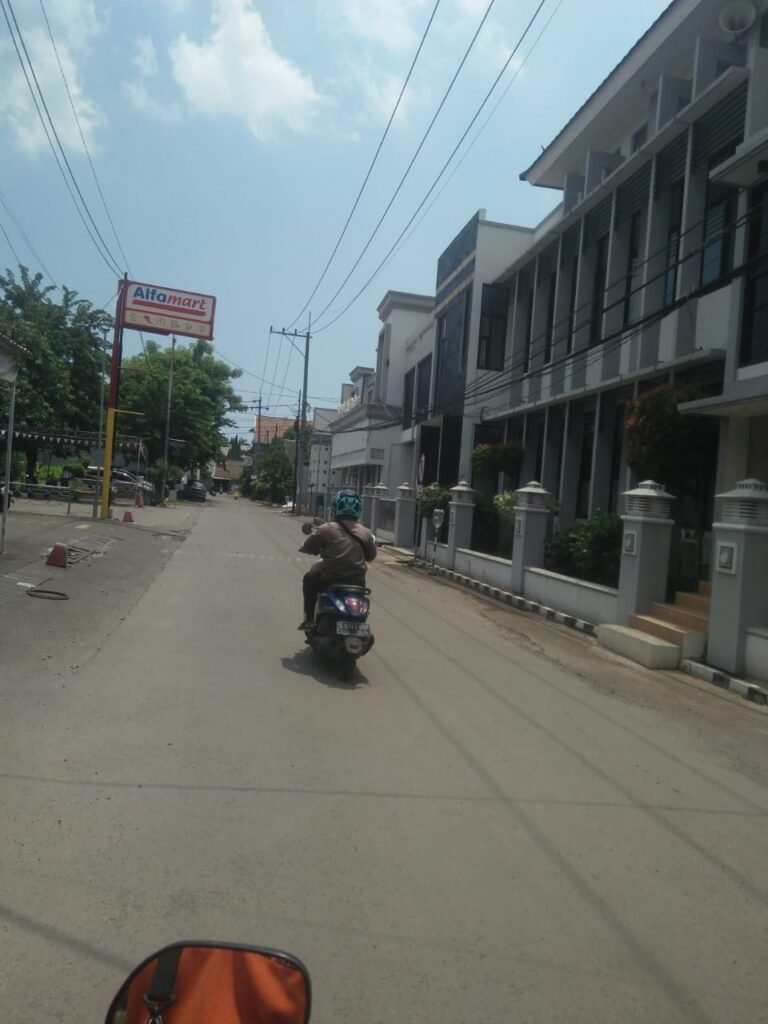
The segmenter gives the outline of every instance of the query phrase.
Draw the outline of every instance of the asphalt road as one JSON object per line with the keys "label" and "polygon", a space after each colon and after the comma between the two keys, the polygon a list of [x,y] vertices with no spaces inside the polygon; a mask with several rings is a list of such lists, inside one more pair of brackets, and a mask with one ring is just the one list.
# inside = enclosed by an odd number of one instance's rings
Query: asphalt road
{"label": "asphalt road", "polygon": [[[171,939],[211,937],[283,947],[301,956],[313,973],[316,1022],[440,1021],[444,1024],[671,1022],[750,1024],[768,1021],[768,805],[765,714],[680,676],[652,675],[597,651],[589,640],[500,609],[382,559],[371,572],[377,642],[354,686],[342,685],[312,662],[298,633],[300,573],[306,568],[297,523],[247,503],[224,498],[206,503],[185,543],[137,531],[86,572],[68,571],[75,601],[43,613],[31,601],[0,609],[0,814],[0,1009],[4,1024],[97,1021],[130,964]],[[67,614],[67,653],[54,659],[29,649],[43,630],[52,642]]]}

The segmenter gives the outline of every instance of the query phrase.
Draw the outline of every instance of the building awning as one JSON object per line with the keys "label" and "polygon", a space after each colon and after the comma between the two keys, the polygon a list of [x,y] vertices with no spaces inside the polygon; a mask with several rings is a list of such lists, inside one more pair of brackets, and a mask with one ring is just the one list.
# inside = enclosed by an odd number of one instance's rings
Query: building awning
{"label": "building awning", "polygon": [[709,415],[719,417],[748,418],[763,416],[768,416],[768,395],[763,395],[739,399],[729,398],[722,395],[683,403],[678,406],[679,411],[684,414]]}

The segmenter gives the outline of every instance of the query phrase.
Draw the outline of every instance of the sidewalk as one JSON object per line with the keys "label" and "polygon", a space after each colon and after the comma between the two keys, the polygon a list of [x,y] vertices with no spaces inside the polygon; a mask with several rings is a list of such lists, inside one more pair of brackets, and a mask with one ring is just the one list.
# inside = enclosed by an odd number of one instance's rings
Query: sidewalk
{"label": "sidewalk", "polygon": [[122,524],[121,517],[126,508],[115,508],[115,518],[104,521],[92,518],[92,508],[80,505],[72,505],[73,515],[67,516],[63,511],[51,512],[49,503],[20,501],[15,502],[9,515],[7,537],[7,553],[0,556],[0,577],[16,573],[22,568],[35,566],[44,569],[48,552],[56,542],[71,543],[79,536],[92,535],[119,535],[122,530],[141,529],[182,533],[190,530],[203,506],[153,507],[132,510],[135,524]]}

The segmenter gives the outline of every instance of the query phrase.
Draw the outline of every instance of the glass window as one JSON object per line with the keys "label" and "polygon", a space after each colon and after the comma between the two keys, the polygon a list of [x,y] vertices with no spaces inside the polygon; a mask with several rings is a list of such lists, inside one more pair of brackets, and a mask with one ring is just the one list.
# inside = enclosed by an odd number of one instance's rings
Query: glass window
{"label": "glass window", "polygon": [[750,215],[748,241],[748,255],[749,267],[746,285],[744,309],[744,322],[742,335],[741,366],[768,361],[768,183],[752,190],[750,198]]}
{"label": "glass window", "polygon": [[735,209],[735,193],[733,188],[716,183],[710,182],[707,191],[702,260],[701,284],[705,285],[714,282],[729,272],[732,266],[733,244],[733,225]]}
{"label": "glass window", "polygon": [[632,135],[631,146],[631,153],[635,153],[644,145],[647,140],[648,134],[648,124],[646,123]]}
{"label": "glass window", "polygon": [[525,328],[525,333],[523,341],[523,366],[522,370],[523,374],[528,373],[530,366],[530,351],[534,304],[534,289],[532,285],[528,291]]}
{"label": "glass window", "polygon": [[669,306],[675,301],[677,284],[682,217],[683,183],[678,181],[671,189],[669,203],[669,224],[667,238],[665,275],[664,284],[664,305]]}
{"label": "glass window", "polygon": [[555,309],[556,288],[557,276],[554,271],[549,277],[546,287],[547,289],[547,300],[546,319],[544,341],[544,365],[548,365],[551,361],[552,355]]}
{"label": "glass window", "polygon": [[602,328],[607,268],[608,235],[604,235],[595,243],[595,259],[592,286],[590,323],[590,347],[599,344],[602,339]]}
{"label": "glass window", "polygon": [[417,366],[416,385],[416,418],[420,420],[426,417],[429,413],[429,404],[431,385],[432,355],[430,354],[420,361]]}
{"label": "glass window", "polygon": [[403,427],[406,428],[410,426],[413,420],[414,391],[415,389],[415,368],[413,368],[405,374],[404,383],[403,410]]}
{"label": "glass window", "polygon": [[642,211],[638,211],[632,215],[630,223],[630,232],[628,250],[627,268],[625,284],[624,326],[628,327],[639,318],[641,301],[641,293],[639,289],[641,273],[640,257],[641,241]]}
{"label": "glass window", "polygon": [[506,340],[508,305],[508,290],[503,287],[483,285],[477,365],[479,369],[501,371],[504,367]]}

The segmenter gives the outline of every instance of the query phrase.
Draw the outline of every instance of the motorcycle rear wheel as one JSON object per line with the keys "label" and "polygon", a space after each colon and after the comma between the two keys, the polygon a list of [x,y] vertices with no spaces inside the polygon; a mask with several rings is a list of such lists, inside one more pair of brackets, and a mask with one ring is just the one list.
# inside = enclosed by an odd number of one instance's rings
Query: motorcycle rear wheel
{"label": "motorcycle rear wheel", "polygon": [[356,669],[356,658],[346,653],[342,658],[340,664],[338,674],[340,681],[345,682],[351,681],[354,676]]}

